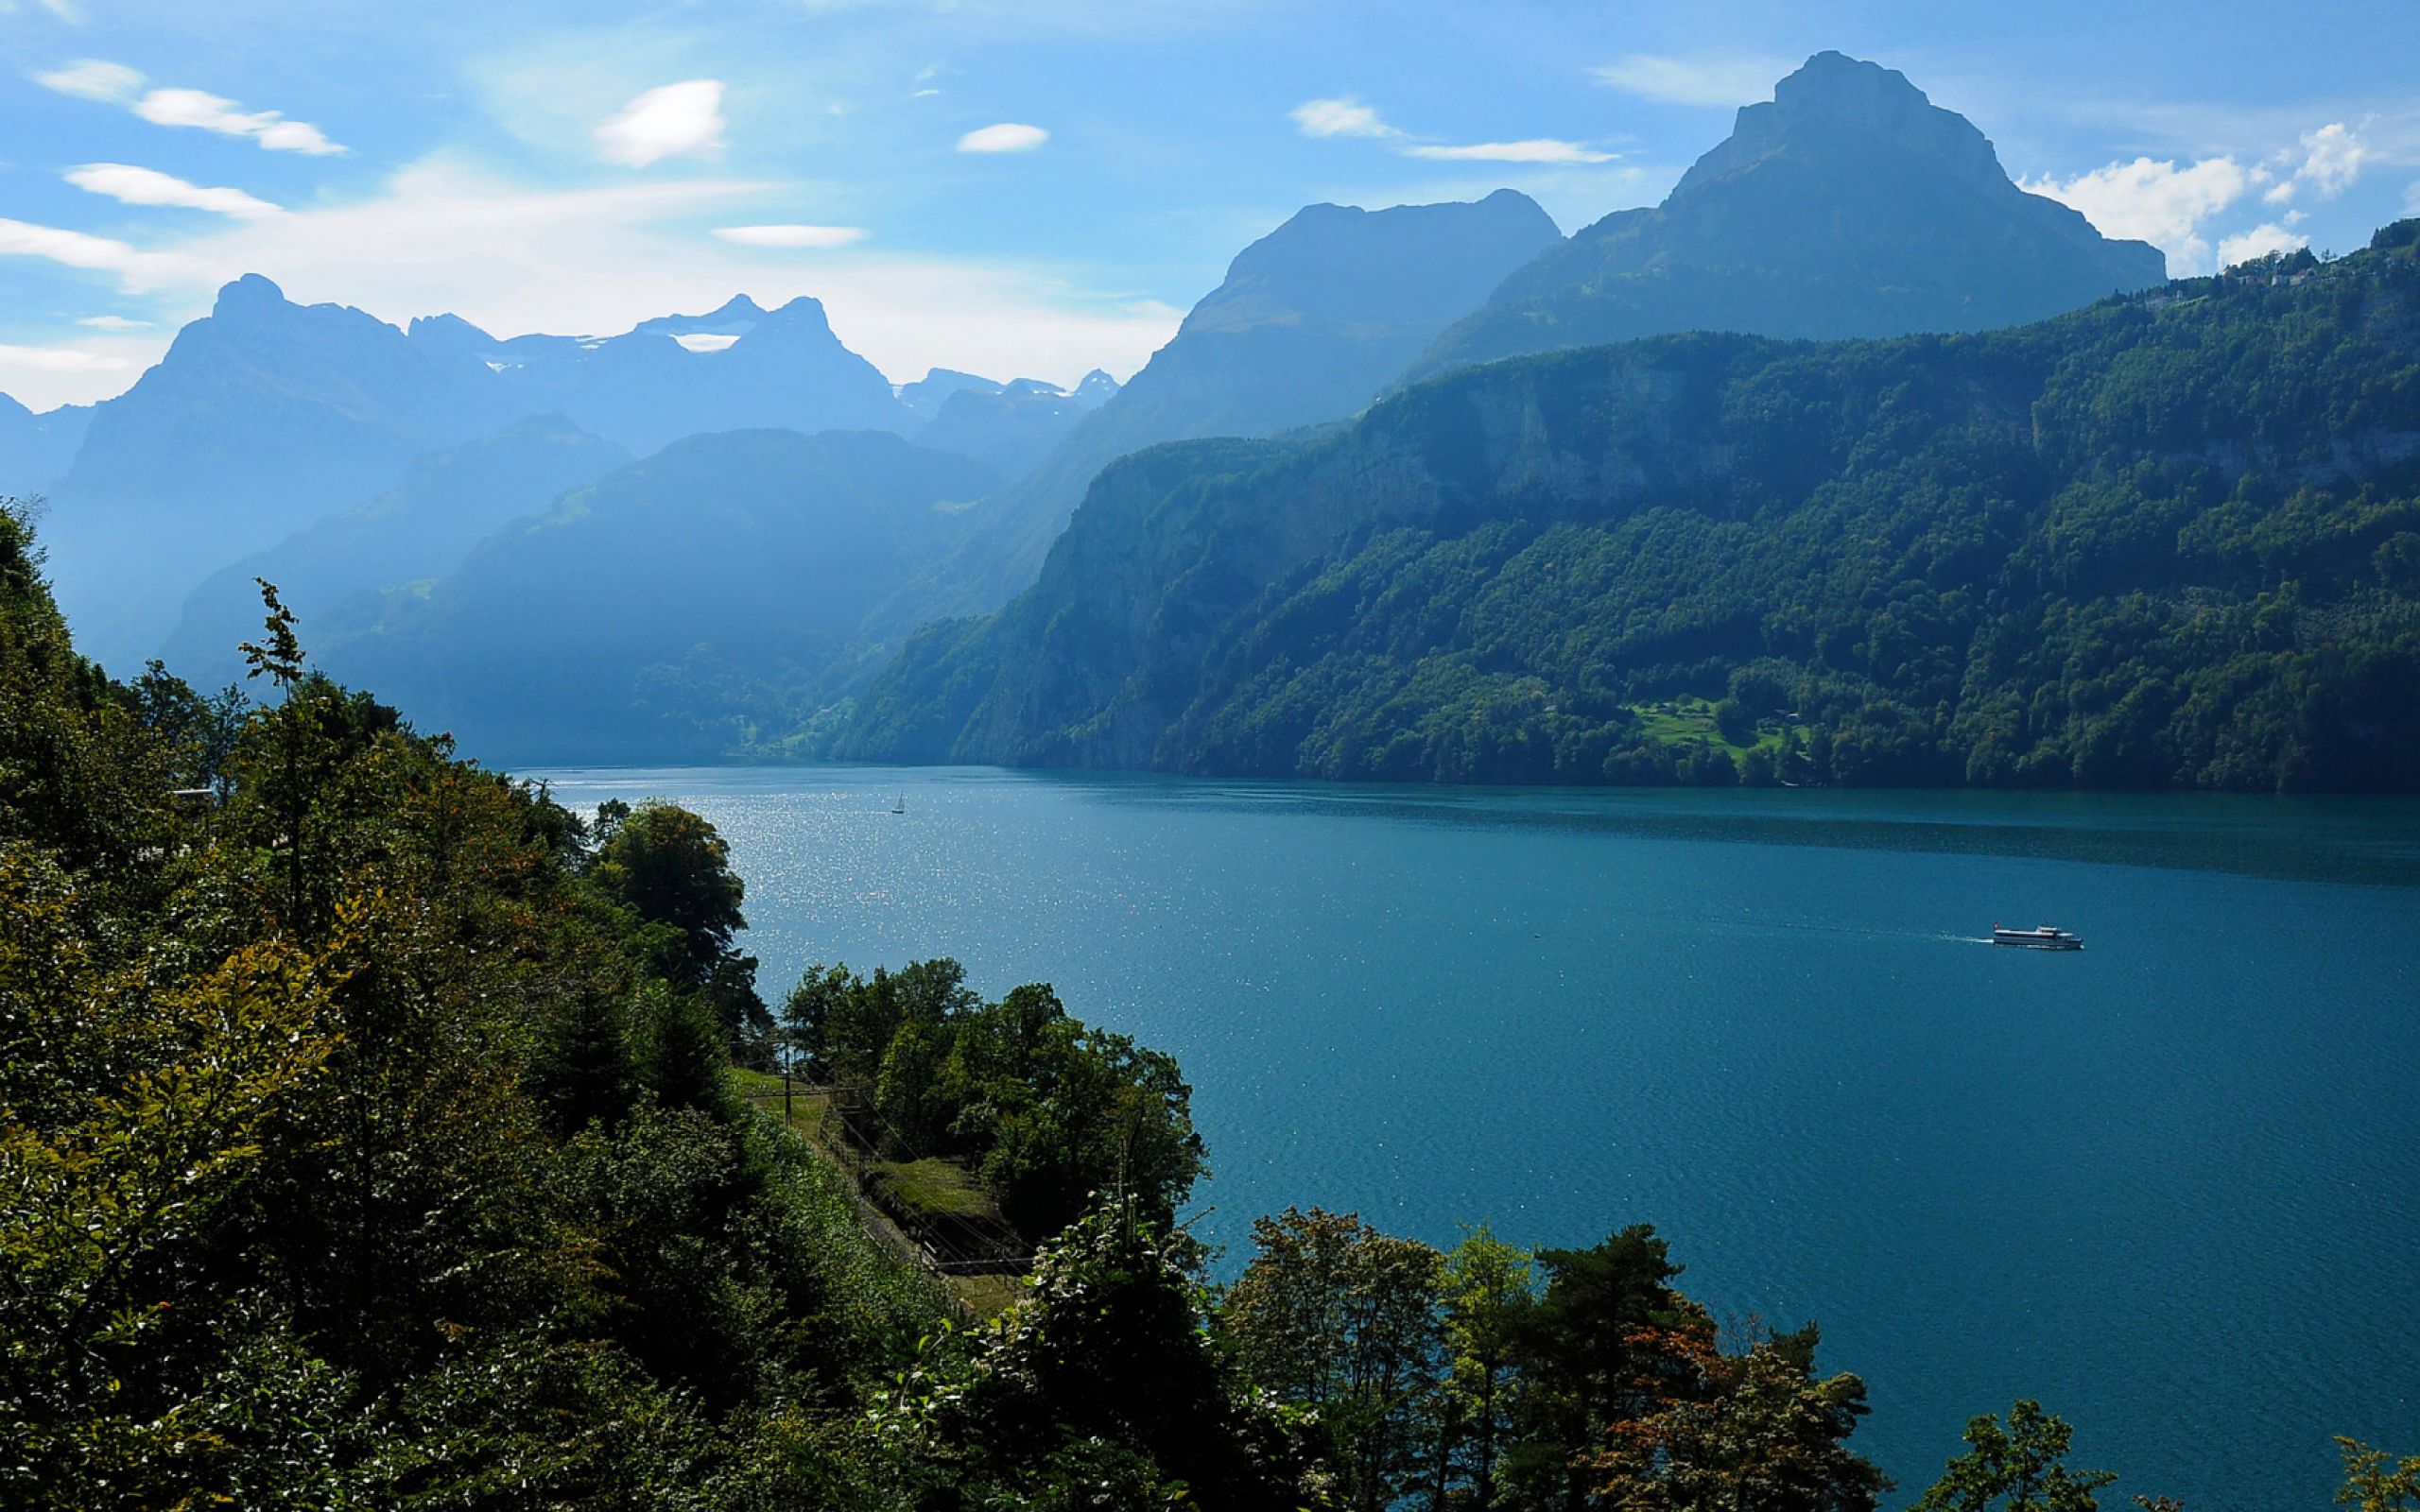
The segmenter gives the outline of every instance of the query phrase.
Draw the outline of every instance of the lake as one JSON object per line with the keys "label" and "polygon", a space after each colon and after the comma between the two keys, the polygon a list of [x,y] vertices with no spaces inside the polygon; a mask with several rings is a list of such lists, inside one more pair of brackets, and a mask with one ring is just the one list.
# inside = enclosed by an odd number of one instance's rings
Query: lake
{"label": "lake", "polygon": [[[2406,802],[2121,796],[1431,789],[921,768],[748,768],[545,773],[567,804],[661,796],[702,812],[730,838],[771,1002],[815,961],[871,967],[953,954],[988,996],[1032,979],[1055,984],[1072,1012],[1179,1056],[1214,1166],[1199,1225],[1239,1267],[1252,1215],[1314,1202],[1443,1246],[1479,1219],[1524,1246],[1584,1245],[1638,1220],[1669,1237],[1686,1290],[1725,1315],[1823,1324],[1822,1366],[1864,1376],[1875,1410],[1853,1441],[1900,1481],[1899,1506],[1934,1479],[1968,1418],[2030,1395],[2077,1425],[2077,1462],[2122,1472],[2104,1506],[2156,1490],[2204,1511],[2326,1506],[2338,1479],[2332,1433],[2420,1452],[2420,809]],[[2089,945],[2074,955],[1991,948],[1993,922],[2073,928]]]}

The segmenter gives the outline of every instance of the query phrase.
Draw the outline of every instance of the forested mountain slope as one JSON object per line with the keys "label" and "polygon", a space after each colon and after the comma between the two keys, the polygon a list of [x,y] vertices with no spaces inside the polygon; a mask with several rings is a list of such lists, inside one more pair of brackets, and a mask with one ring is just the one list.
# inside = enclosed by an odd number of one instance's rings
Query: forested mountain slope
{"label": "forested mountain slope", "polygon": [[1418,386],[1317,442],[1166,446],[1105,472],[1031,590],[991,619],[938,626],[918,638],[869,694],[838,748],[849,756],[1483,782],[1726,781],[2412,789],[2420,775],[2420,222],[2402,221],[2342,262],[2275,258],[2017,330],[1811,346],[1737,336],[1678,336],[1495,364]]}
{"label": "forested mountain slope", "polygon": [[315,522],[271,547],[212,574],[189,596],[161,655],[183,679],[214,688],[242,675],[240,644],[257,630],[260,614],[256,577],[278,583],[287,603],[314,626],[325,627],[324,614],[352,595],[435,577],[452,569],[478,542],[505,524],[533,512],[562,494],[631,460],[629,453],[556,416],[533,418],[478,441],[414,460],[394,488],[344,511]]}
{"label": "forested mountain slope", "polygon": [[1772,100],[1742,107],[1732,136],[1701,158],[1660,206],[1620,211],[1577,232],[1509,276],[1482,308],[1457,323],[1409,370],[1413,380],[1494,358],[1694,330],[1824,338],[1979,330],[2048,318],[2165,278],[2164,255],[2144,242],[2106,240],[2074,209],[2019,189],[2004,173],[1990,141],[1962,115],[1937,108],[1900,73],[1825,51],[1776,84]]}
{"label": "forested mountain slope", "polygon": [[344,678],[393,689],[485,762],[709,759],[752,744],[762,726],[783,732],[829,697],[827,679],[847,678],[842,643],[879,597],[946,547],[964,505],[997,485],[997,474],[968,457],[919,448],[890,433],[756,430],[691,437],[503,526],[436,580],[389,593],[373,608],[349,610],[328,628],[327,664]]}

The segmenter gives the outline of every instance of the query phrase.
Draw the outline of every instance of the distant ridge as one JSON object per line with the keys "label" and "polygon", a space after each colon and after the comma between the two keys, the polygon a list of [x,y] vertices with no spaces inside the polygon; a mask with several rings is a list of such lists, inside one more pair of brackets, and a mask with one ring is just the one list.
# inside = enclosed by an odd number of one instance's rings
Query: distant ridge
{"label": "distant ridge", "polygon": [[[802,298],[768,312],[743,295],[706,315],[658,317],[615,338],[529,335],[502,341],[451,314],[412,320],[406,332],[350,306],[293,304],[269,279],[250,274],[222,287],[211,314],[180,331],[165,356],[125,393],[86,411],[41,418],[84,430],[72,465],[60,468],[44,530],[57,595],[85,649],[114,669],[130,669],[161,648],[186,596],[207,574],[396,487],[413,459],[464,445],[537,415],[560,415],[597,439],[637,455],[690,434],[750,427],[907,430],[912,422],[885,378],[833,334],[820,301]],[[29,422],[0,408],[0,465]],[[0,488],[43,484],[39,449],[18,441],[27,481]]]}

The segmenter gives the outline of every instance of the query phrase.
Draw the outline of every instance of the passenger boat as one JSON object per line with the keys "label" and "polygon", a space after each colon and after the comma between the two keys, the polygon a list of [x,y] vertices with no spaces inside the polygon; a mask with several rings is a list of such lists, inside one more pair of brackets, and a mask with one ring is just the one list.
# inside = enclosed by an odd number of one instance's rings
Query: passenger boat
{"label": "passenger boat", "polygon": [[1994,945],[2057,951],[2077,951],[2083,949],[2083,942],[2080,936],[2047,924],[2029,930],[2004,929],[1996,922],[1991,933]]}

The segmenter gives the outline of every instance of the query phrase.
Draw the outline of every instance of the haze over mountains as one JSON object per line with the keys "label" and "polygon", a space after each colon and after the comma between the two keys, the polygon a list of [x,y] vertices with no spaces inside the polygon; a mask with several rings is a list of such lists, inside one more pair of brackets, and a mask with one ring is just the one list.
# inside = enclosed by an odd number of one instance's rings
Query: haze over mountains
{"label": "haze over mountains", "polygon": [[70,468],[91,421],[93,406],[63,405],[38,415],[7,394],[0,394],[0,467],[7,471],[0,478],[0,489],[25,493],[38,492]]}
{"label": "haze over mountains", "polygon": [[[1255,594],[1293,592],[1313,562],[1352,560],[1374,524],[1368,490],[1396,488],[1441,542],[1526,512],[1533,496],[1558,517],[1659,477],[1646,454],[1607,454],[1576,472],[1572,439],[1509,448],[1417,387],[1340,436],[1268,440],[1346,421],[1425,376],[1511,355],[1692,329],[1821,338],[1983,330],[2050,316],[2163,280],[2158,250],[2101,237],[2079,214],[2014,186],[1983,135],[1887,68],[1822,53],[1751,107],[1659,207],[1616,213],[1568,239],[1523,195],[1375,211],[1314,204],[1243,250],[1167,346],[1122,388],[1097,371],[1072,391],[938,369],[896,388],[842,343],[813,299],[768,311],[742,296],[705,315],[662,317],[614,338],[494,337],[452,316],[395,328],[340,306],[294,307],[263,279],[241,280],[129,394],[102,405],[54,495],[52,568],[80,636],[116,666],[158,651],[215,680],[253,572],[285,583],[331,668],[453,723],[470,753],[517,761],[795,752],[1285,768],[1264,747],[1167,744],[1167,731],[1218,677],[1189,658],[1234,658]],[[1439,548],[1387,601],[1400,608],[1495,580],[1509,558]],[[30,474],[76,417],[29,440],[25,418],[0,412],[0,468]],[[1300,471],[1324,446],[1364,472],[1300,491],[1242,481]],[[1537,427],[1554,395],[1506,376],[1520,403],[1481,407],[1497,426]],[[852,702],[919,627],[949,615],[985,615],[927,633],[862,710]],[[1461,438],[1502,475],[1439,470],[1429,448]],[[628,575],[653,555],[696,579],[676,592]],[[1276,686],[1246,678],[1226,694],[1230,725]],[[1650,386],[1674,382],[1661,359],[1614,369]],[[1613,398],[1575,368],[1573,393]],[[1360,699],[1348,677],[1319,696]]]}
{"label": "haze over mountains", "polygon": [[280,583],[285,599],[323,644],[354,620],[375,619],[379,591],[441,576],[501,525],[632,460],[629,450],[589,434],[558,415],[521,421],[499,434],[413,460],[394,488],[344,512],[321,518],[269,548],[212,574],[188,595],[161,656],[189,680],[213,689],[240,677],[244,664],[238,646],[258,629],[263,610],[255,578]]}
{"label": "haze over mountains", "polygon": [[495,532],[435,582],[389,593],[373,615],[335,626],[319,657],[337,678],[406,701],[495,761],[561,760],[577,750],[593,760],[707,759],[742,746],[777,746],[825,701],[851,632],[899,576],[938,552],[960,508],[998,484],[998,474],[972,458],[919,448],[888,432],[747,430],[691,437],[562,496],[551,508]]}
{"label": "haze over mountains", "polygon": [[991,511],[991,517],[951,565],[948,583],[925,610],[984,609],[1027,583],[1098,470],[1118,456],[1162,442],[1217,435],[1259,436],[1343,418],[1362,408],[1455,318],[1475,307],[1506,274],[1561,238],[1553,221],[1530,198],[1507,189],[1476,203],[1403,206],[1375,212],[1330,204],[1309,205],[1236,257],[1220,285],[1192,308],[1176,336],[1118,393],[1080,424]]}

